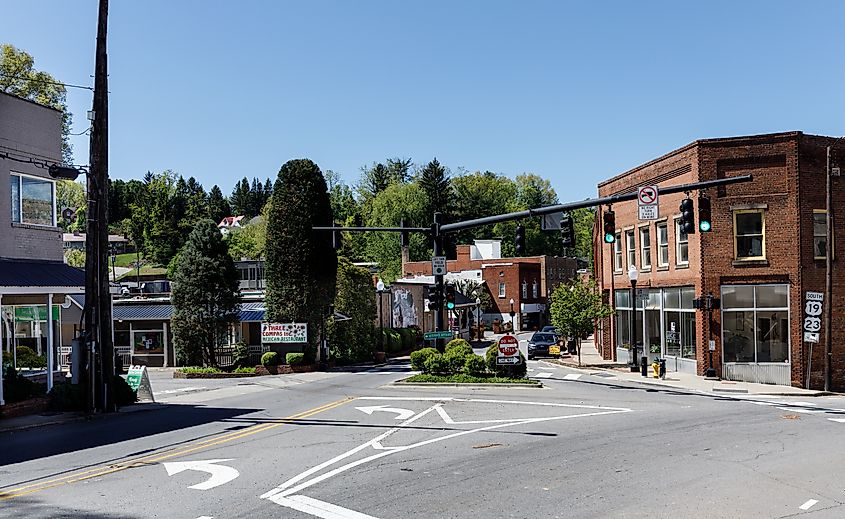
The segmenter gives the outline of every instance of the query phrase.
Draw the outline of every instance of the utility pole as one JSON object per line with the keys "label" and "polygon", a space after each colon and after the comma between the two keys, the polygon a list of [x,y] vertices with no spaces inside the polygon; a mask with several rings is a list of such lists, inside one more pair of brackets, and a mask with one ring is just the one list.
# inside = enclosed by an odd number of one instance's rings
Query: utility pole
{"label": "utility pole", "polygon": [[89,411],[108,412],[114,409],[112,394],[112,377],[114,373],[114,357],[112,339],[111,295],[108,274],[108,83],[107,60],[107,34],[108,0],[99,0],[93,104],[92,108],[89,159],[90,167],[87,186],[88,202],[88,223],[86,241],[86,298],[85,313],[86,355],[88,372],[84,378],[88,382],[87,401]]}

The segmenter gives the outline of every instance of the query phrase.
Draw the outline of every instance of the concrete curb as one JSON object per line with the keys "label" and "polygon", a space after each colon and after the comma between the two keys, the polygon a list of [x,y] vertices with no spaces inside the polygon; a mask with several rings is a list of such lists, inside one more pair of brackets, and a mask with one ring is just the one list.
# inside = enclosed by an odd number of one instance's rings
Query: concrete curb
{"label": "concrete curb", "polygon": [[52,420],[35,423],[23,424],[15,426],[5,426],[0,422],[0,433],[21,431],[45,426],[58,425],[83,421],[88,419],[87,415],[74,413],[74,415],[57,417]]}
{"label": "concrete curb", "polygon": [[402,387],[425,386],[462,387],[475,387],[508,388],[544,388],[543,384],[539,382],[535,383],[521,383],[517,384],[503,383],[499,384],[495,383],[464,383],[442,382],[409,382],[397,381],[386,385],[387,386]]}

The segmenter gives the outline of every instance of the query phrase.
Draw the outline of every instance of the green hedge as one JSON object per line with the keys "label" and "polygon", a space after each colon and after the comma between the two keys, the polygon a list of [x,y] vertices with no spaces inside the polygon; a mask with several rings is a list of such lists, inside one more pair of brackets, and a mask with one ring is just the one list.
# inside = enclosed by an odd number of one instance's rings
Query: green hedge
{"label": "green hedge", "polygon": [[275,366],[279,364],[278,353],[270,351],[272,352],[267,352],[262,355],[261,360],[261,364],[264,366]]}
{"label": "green hedge", "polygon": [[305,363],[305,353],[286,353],[286,364],[293,366],[297,366],[301,365]]}
{"label": "green hedge", "polygon": [[425,371],[425,363],[427,359],[433,355],[438,354],[438,351],[434,348],[425,348],[418,350],[411,353],[410,357],[412,369],[420,371]]}
{"label": "green hedge", "polygon": [[439,353],[430,356],[425,360],[424,367],[424,373],[428,374],[445,375],[450,373],[450,365],[449,360],[443,355]]}
{"label": "green hedge", "polygon": [[481,376],[487,372],[486,362],[484,357],[474,354],[465,357],[465,362],[462,370],[464,374],[467,374],[473,376]]}

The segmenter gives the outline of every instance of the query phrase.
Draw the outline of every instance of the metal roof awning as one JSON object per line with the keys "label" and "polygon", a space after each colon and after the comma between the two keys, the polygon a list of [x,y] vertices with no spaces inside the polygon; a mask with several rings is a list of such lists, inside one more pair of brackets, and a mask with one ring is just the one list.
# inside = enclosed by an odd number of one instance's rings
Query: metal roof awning
{"label": "metal roof awning", "polygon": [[113,320],[170,320],[173,312],[173,306],[169,304],[145,304],[141,305],[113,305]]}
{"label": "metal roof awning", "polygon": [[79,293],[84,292],[85,282],[85,274],[83,270],[71,267],[62,262],[54,261],[6,259],[0,259],[0,294],[18,294]]}

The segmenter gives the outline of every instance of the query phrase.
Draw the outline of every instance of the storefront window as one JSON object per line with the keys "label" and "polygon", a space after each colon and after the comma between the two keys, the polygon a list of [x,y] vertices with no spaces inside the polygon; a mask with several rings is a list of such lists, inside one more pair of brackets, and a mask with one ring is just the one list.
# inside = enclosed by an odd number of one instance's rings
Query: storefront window
{"label": "storefront window", "polygon": [[164,336],[163,331],[152,330],[154,331],[134,331],[132,335],[134,336],[133,349],[133,355],[146,355],[151,354],[156,355],[160,355],[164,353]]}
{"label": "storefront window", "polygon": [[724,358],[725,362],[739,362],[780,363],[789,361],[789,332],[788,285],[726,286],[722,288],[722,319]]}

